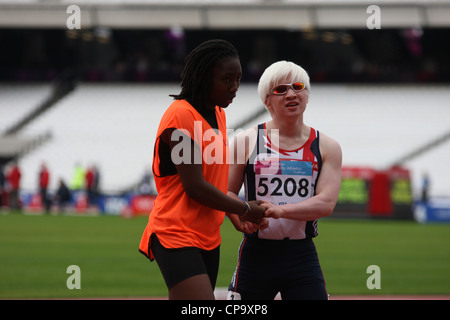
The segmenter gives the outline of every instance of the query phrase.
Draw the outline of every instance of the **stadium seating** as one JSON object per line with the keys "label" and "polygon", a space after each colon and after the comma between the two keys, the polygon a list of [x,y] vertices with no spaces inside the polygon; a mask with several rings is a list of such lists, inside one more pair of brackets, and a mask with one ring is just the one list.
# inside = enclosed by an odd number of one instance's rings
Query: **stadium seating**
{"label": "stadium seating", "polygon": [[51,84],[22,84],[18,85],[14,84],[1,84],[0,89],[1,102],[0,105],[0,134],[2,134],[9,129],[11,125],[20,120],[22,117],[30,112],[44,100],[46,99],[50,92],[51,88]]}
{"label": "stadium seating", "polygon": [[[69,180],[76,161],[87,167],[92,164],[98,165],[101,175],[101,190],[108,192],[120,191],[137,183],[151,163],[155,135],[161,116],[173,99],[167,95],[179,92],[179,84],[83,84],[24,129],[21,134],[31,136],[50,130],[54,138],[19,161],[23,171],[23,188],[29,190],[37,189],[37,172],[42,161],[46,161],[52,175],[51,188],[55,188],[58,176]],[[342,147],[344,165],[357,165],[372,166],[378,169],[387,168],[406,154],[445,134],[449,130],[450,108],[450,89],[446,86],[331,85],[314,84],[305,116],[305,122],[339,141]],[[431,178],[433,194],[448,196],[450,192],[446,182],[450,176],[450,169],[447,164],[450,160],[450,140],[408,161],[404,165],[412,170],[414,191],[418,195],[422,173],[428,172]],[[227,122],[230,129],[263,107],[256,90],[256,84],[242,84],[237,96],[227,110]],[[26,93],[16,88],[12,92],[29,97],[29,106],[38,98],[35,87],[26,87]],[[247,127],[270,119],[268,112],[248,122]]]}
{"label": "stadium seating", "polygon": [[[91,84],[82,84],[76,90],[31,124],[23,131],[24,135],[34,135],[46,130],[50,130],[54,138],[39,149],[20,160],[24,173],[23,185],[24,189],[34,189],[37,184],[37,172],[42,161],[46,161],[52,174],[51,188],[55,188],[58,176],[64,178],[66,182],[70,181],[71,173],[76,162],[85,167],[96,164],[100,169],[102,190],[108,192],[118,192],[135,185],[141,178],[151,163],[153,151],[153,145],[160,119],[164,111],[173,100],[169,95],[180,92],[179,85],[165,85],[115,84],[111,85]],[[236,104],[232,106],[236,112],[230,112],[230,121],[237,121],[249,114],[256,108],[261,108],[261,103],[250,101],[244,94],[252,95],[254,88],[243,85],[241,98],[236,98]]]}

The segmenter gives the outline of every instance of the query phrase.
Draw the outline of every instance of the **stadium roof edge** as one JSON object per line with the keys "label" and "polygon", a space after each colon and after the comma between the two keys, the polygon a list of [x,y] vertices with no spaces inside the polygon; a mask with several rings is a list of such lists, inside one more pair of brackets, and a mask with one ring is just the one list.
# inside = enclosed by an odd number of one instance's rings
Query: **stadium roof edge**
{"label": "stadium roof edge", "polygon": [[[360,5],[368,5],[375,4],[373,0],[162,0],[86,0],[0,0],[0,5],[35,5],[39,6],[56,5],[60,5],[67,6],[71,4],[81,5],[110,6],[114,6],[119,5],[124,6],[133,6],[137,5],[144,6],[207,6],[231,6],[242,5],[263,6],[286,5],[313,6],[330,5],[335,6]],[[450,0],[377,0],[376,5],[400,5],[404,6],[413,5],[446,5],[450,4]]]}
{"label": "stadium roof edge", "polygon": [[[334,0],[268,0],[264,1],[250,0],[221,0],[196,0],[168,0],[164,1],[148,0],[133,0],[129,1],[119,0],[103,1],[93,0],[89,1],[83,0],[0,0],[0,27],[7,28],[67,28],[66,22],[73,12],[67,9],[74,4],[80,9],[81,28],[107,27],[112,28],[139,28],[146,29],[169,28],[175,26],[192,29],[290,29],[313,28],[366,28],[366,22],[370,15],[368,8],[374,1]],[[376,4],[380,7],[381,28],[430,27],[450,27],[450,0],[400,0],[394,1],[378,0]]]}

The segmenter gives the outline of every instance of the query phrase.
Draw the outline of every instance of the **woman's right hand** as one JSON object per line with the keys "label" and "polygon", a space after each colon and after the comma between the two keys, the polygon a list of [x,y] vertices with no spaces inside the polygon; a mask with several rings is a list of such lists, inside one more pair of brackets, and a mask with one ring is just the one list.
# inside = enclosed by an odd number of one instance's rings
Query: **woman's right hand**
{"label": "woman's right hand", "polygon": [[254,223],[259,224],[264,216],[265,218],[265,214],[266,208],[259,206],[262,202],[261,200],[257,200],[255,201],[249,201],[248,203],[250,207],[250,209],[245,215],[240,217],[241,220],[245,221],[249,221]]}

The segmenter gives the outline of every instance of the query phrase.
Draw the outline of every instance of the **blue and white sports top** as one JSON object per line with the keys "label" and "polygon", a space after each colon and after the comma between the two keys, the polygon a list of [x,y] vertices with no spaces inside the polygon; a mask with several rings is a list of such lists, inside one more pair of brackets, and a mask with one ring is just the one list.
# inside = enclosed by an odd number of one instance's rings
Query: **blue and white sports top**
{"label": "blue and white sports top", "polygon": [[[265,200],[277,205],[298,203],[315,195],[315,187],[320,173],[322,162],[319,146],[319,132],[311,127],[310,136],[304,145],[294,150],[285,150],[275,147],[267,136],[266,123],[258,124],[258,133],[256,145],[246,164],[244,180],[246,201]],[[303,239],[317,236],[317,221],[302,221],[283,218],[276,219],[270,218],[269,227],[264,230],[258,230],[255,234],[247,236],[256,236],[263,239]]]}

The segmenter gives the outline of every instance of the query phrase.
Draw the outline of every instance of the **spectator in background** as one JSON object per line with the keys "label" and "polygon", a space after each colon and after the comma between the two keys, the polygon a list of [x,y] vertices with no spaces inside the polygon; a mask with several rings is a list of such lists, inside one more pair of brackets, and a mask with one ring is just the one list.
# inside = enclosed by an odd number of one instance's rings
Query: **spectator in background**
{"label": "spectator in background", "polygon": [[142,195],[149,195],[155,193],[153,192],[152,183],[152,177],[150,169],[146,169],[143,176],[139,186],[139,193]]}
{"label": "spectator in background", "polygon": [[44,208],[47,214],[50,210],[50,201],[48,198],[48,187],[49,181],[50,175],[49,177],[49,172],[45,163],[44,161],[41,165],[41,168],[39,174],[39,189],[41,200],[42,205]]}
{"label": "spectator in background", "polygon": [[54,201],[57,207],[59,212],[64,212],[65,206],[69,203],[71,199],[71,195],[69,189],[65,183],[63,179],[59,178],[58,188],[54,197]]}
{"label": "spectator in background", "polygon": [[99,174],[97,167],[93,165],[87,171],[85,177],[85,181],[86,189],[88,196],[89,205],[95,205],[95,207],[98,203],[98,188],[100,179]]}
{"label": "spectator in background", "polygon": [[83,189],[85,180],[85,172],[81,165],[78,163],[76,163],[74,169],[70,186],[73,191],[77,191]]}
{"label": "spectator in background", "polygon": [[93,189],[95,196],[97,199],[98,202],[98,198],[100,191],[99,186],[100,188],[100,173],[97,166],[93,166],[94,174],[92,189]]}
{"label": "spectator in background", "polygon": [[0,165],[0,208],[5,205],[3,199],[5,192],[5,183],[6,185],[5,178],[6,180],[2,165]]}
{"label": "spectator in background", "polygon": [[93,204],[92,203],[93,197],[92,190],[93,180],[94,178],[93,167],[91,167],[86,171],[85,178],[85,183],[86,189],[88,196],[89,205]]}
{"label": "spectator in background", "polygon": [[422,190],[421,199],[423,203],[427,203],[429,199],[430,177],[426,171],[423,175],[422,180]]}
{"label": "spectator in background", "polygon": [[9,199],[10,208],[17,210],[20,210],[21,208],[19,196],[20,186],[21,172],[17,162],[14,162],[8,173],[8,177],[9,187],[10,188],[9,193],[10,198]]}

